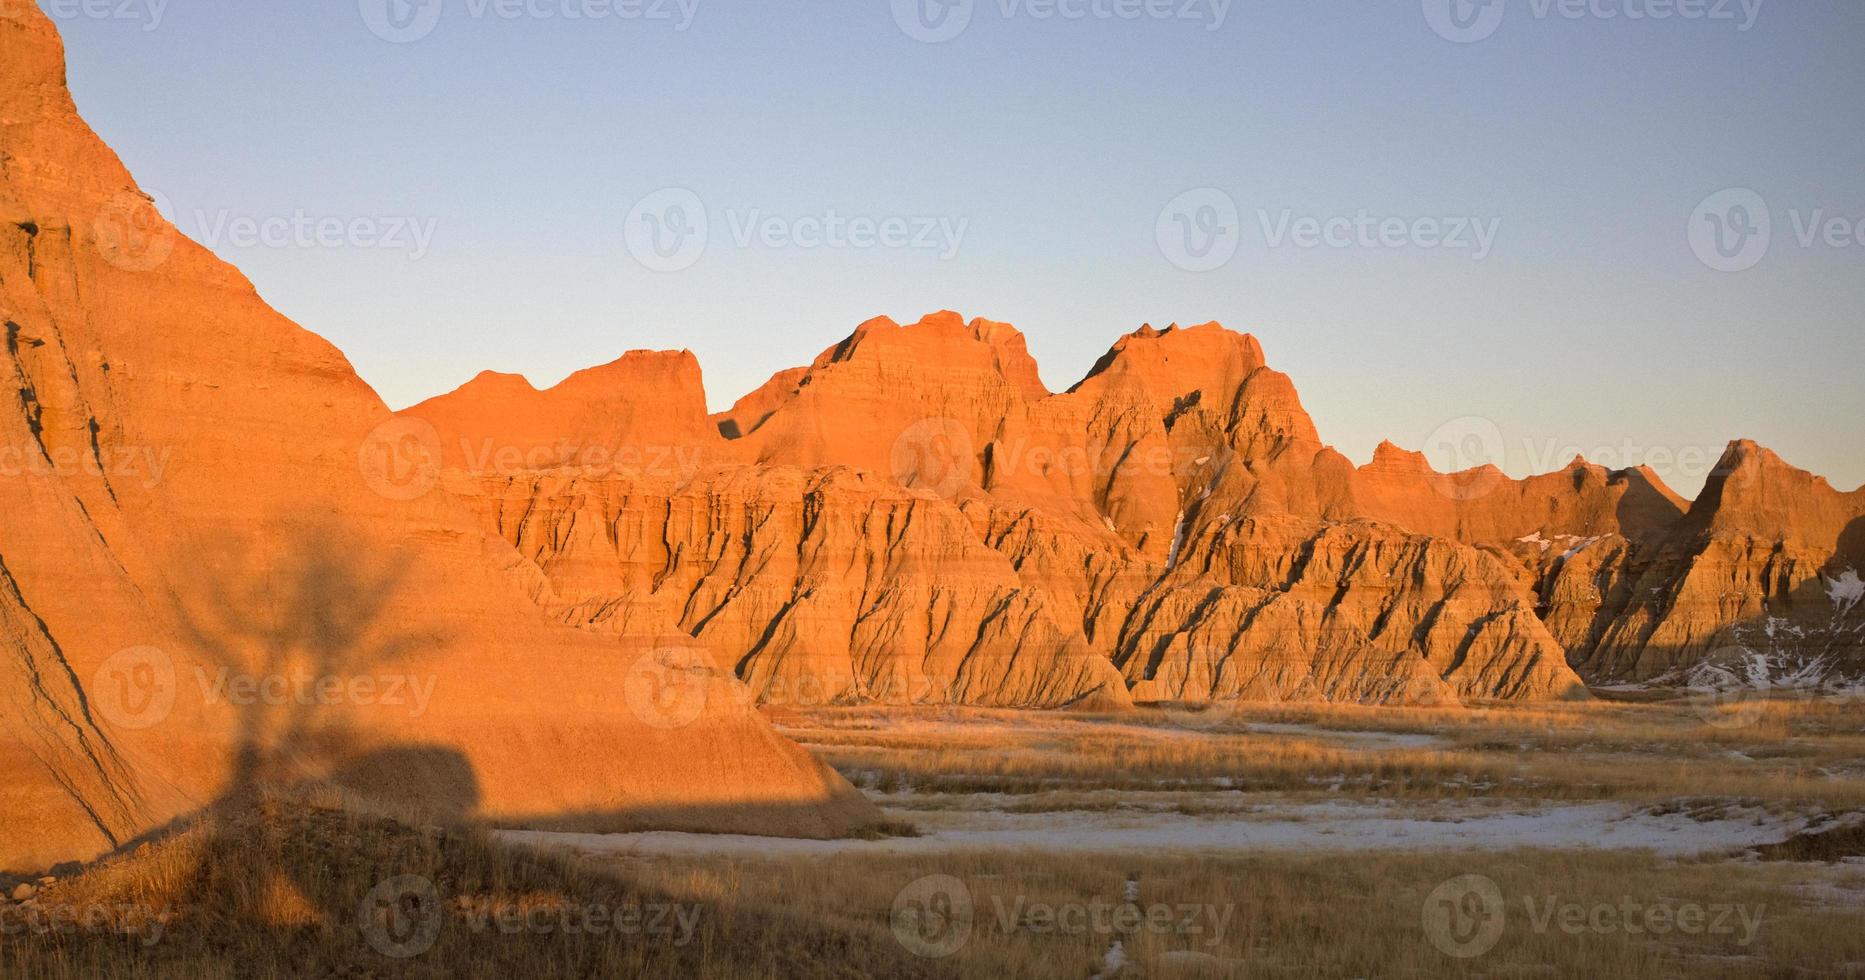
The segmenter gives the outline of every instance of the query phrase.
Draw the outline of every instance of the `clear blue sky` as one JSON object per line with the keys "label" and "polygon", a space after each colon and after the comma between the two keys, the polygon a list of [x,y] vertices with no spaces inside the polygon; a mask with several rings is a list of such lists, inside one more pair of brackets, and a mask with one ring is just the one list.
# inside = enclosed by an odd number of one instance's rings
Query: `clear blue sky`
{"label": "clear blue sky", "polygon": [[[1755,438],[1849,490],[1865,480],[1865,242],[1798,242],[1796,219],[1865,216],[1865,3],[1825,0],[1700,0],[1731,19],[1624,17],[1691,6],[1694,0],[1598,0],[1572,18],[1538,0],[1504,0],[1499,23],[1468,7],[1477,42],[1447,41],[1420,6],[1452,0],[1234,0],[1152,2],[1064,0],[1081,18],[1045,17],[1042,0],[981,0],[945,10],[949,41],[916,40],[915,11],[880,0],[699,0],[646,2],[670,20],[627,19],[636,0],[537,0],[508,19],[499,0],[436,0],[403,9],[419,41],[384,41],[382,1],[41,0],[65,33],[78,106],[186,230],[242,268],[278,309],[338,344],[393,407],[450,389],[485,368],[522,372],[540,386],[634,348],[691,348],[702,360],[713,405],[724,406],[780,368],[802,363],[876,313],[904,320],[944,307],[1021,326],[1051,388],[1069,387],[1117,336],[1143,323],[1218,321],[1259,335],[1274,366],[1291,373],[1325,437],[1362,462],[1383,437],[1413,448],[1475,426],[1501,440],[1512,473],[1561,465],[1565,450],[1708,453],[1737,435]],[[1422,247],[1409,224],[1397,247],[1272,245],[1281,220],[1354,218],[1474,218],[1496,231],[1489,251]],[[755,215],[803,237],[830,210],[843,217],[934,217],[963,230],[954,258],[921,248],[800,247],[740,230]],[[1708,196],[1731,187],[1755,191],[1773,219],[1773,246],[1751,268],[1729,273],[1699,260],[1689,232]],[[704,252],[659,272],[630,252],[629,215],[647,194],[672,186],[695,192],[710,227]],[[410,217],[433,233],[426,249],[300,242],[267,245],[238,236],[239,219]],[[1204,272],[1157,234],[1166,203],[1201,187],[1222,189],[1239,214],[1218,223],[1236,254]],[[1695,493],[1706,467],[1659,461],[1680,491]],[[1172,211],[1195,223],[1208,194]]]}

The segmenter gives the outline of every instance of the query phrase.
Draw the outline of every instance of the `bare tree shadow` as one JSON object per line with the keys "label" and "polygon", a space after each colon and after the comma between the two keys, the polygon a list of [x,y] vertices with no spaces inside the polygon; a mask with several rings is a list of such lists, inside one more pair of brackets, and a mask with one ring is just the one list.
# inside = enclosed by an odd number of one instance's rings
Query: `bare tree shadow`
{"label": "bare tree shadow", "polygon": [[308,808],[318,799],[392,809],[421,822],[453,826],[471,818],[480,794],[472,768],[460,751],[441,746],[398,744],[383,725],[358,725],[385,671],[403,677],[410,654],[446,642],[438,633],[387,621],[412,606],[394,601],[408,578],[409,556],[375,554],[340,527],[325,524],[261,547],[230,541],[207,545],[173,604],[184,642],[214,676],[202,675],[203,686],[231,711],[233,724],[226,779],[219,795],[201,811],[202,844],[186,905],[256,911],[260,918],[236,924],[247,933],[235,948],[274,953],[301,943],[307,922],[321,933],[354,921],[356,902],[316,856],[306,853],[280,808]]}

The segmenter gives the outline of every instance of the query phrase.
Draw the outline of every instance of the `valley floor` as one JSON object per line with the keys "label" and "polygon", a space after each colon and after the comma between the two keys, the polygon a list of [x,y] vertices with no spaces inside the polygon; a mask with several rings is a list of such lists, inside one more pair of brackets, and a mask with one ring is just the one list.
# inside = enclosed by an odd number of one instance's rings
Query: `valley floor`
{"label": "valley floor", "polygon": [[332,800],[265,800],[254,814],[225,815],[0,908],[0,926],[42,923],[53,908],[116,914],[108,931],[15,928],[0,936],[0,976],[133,976],[950,977],[1629,977],[1865,976],[1865,718],[1856,702],[1786,698],[1706,705],[1643,691],[1639,701],[1453,710],[1250,705],[1207,712],[1154,707],[1122,714],[854,708],[777,714],[776,723],[858,784],[885,812],[896,837],[833,841],[674,834],[582,835],[424,828]]}
{"label": "valley floor", "polygon": [[[1050,976],[1865,976],[1865,715],[1854,701],[1797,698],[1703,701],[1649,692],[1624,692],[1638,701],[1444,711],[1324,706],[1244,706],[1206,711],[1153,708],[1118,715],[855,708],[781,714],[779,726],[861,786],[892,822],[918,834],[877,840],[787,841],[743,836],[499,834],[503,840],[638,874],[700,877],[733,894],[766,895],[848,921],[886,920],[908,948],[951,938],[954,921],[966,932],[953,951],[917,949],[967,975]],[[1842,854],[1828,863],[1783,862],[1778,842],[1831,832]],[[1129,905],[1157,918],[1134,928],[1095,928],[1093,908]]]}

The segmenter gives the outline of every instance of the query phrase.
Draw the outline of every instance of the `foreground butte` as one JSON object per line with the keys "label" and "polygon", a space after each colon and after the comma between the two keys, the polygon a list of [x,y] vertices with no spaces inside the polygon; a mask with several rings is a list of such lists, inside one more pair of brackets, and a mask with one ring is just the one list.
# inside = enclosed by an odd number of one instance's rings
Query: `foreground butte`
{"label": "foreground butte", "polygon": [[1322,443],[1289,378],[1268,367],[1259,342],[1216,325],[1139,331],[1120,339],[1073,389],[1050,394],[1014,328],[945,311],[905,327],[882,317],[707,419],[699,365],[689,352],[636,352],[542,392],[515,376],[490,375],[400,413],[421,426],[446,463],[440,485],[539,571],[534,597],[560,620],[594,632],[660,630],[691,635],[722,656],[766,703],[919,702],[1028,706],[1249,698],[1416,702],[1583,697],[1586,680],[1683,680],[1704,669],[1827,679],[1865,674],[1856,597],[1865,496],[1840,493],[1746,441],[1733,444],[1694,505],[1643,468],[1615,472],[1577,459],[1561,471],[1515,481],[1492,467],[1440,475],[1420,455],[1386,444],[1361,468]]}
{"label": "foreground butte", "polygon": [[[334,347],[267,308],[241,274],[174,230],[77,114],[64,82],[63,47],[49,19],[28,3],[0,20],[0,324],[0,451],[11,464],[0,486],[0,872],[31,870],[100,854],[260,783],[336,783],[362,794],[509,825],[593,829],[666,828],[821,836],[848,834],[879,814],[837,775],[771,730],[701,644],[686,636],[608,635],[562,626],[532,602],[537,570],[449,495],[405,493],[406,478],[374,457],[402,440],[398,423]],[[662,697],[669,679],[685,699]]]}

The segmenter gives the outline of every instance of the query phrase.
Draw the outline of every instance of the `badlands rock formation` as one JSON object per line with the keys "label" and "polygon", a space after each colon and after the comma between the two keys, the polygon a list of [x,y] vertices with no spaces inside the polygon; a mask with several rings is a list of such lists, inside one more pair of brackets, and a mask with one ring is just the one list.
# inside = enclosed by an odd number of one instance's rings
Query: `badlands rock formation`
{"label": "badlands rock formation", "polygon": [[[762,700],[781,702],[954,702],[1017,706],[1252,698],[1422,702],[1585,696],[1576,670],[1602,680],[1678,678],[1705,661],[1806,677],[1865,672],[1857,628],[1860,501],[1739,442],[1695,506],[1643,468],[1614,471],[1577,459],[1559,471],[1516,481],[1492,467],[1440,475],[1420,455],[1386,444],[1361,468],[1323,444],[1288,378],[1268,367],[1257,340],[1216,326],[1140,330],[1119,340],[1077,386],[1050,394],[1013,327],[941,312],[907,326],[873,319],[807,366],[787,370],[708,421],[698,369],[685,352],[629,356],[681,368],[634,384],[637,403],[665,406],[664,426],[616,440],[642,412],[613,405],[620,392],[544,393],[549,407],[523,420],[481,380],[402,413],[446,447],[446,487],[539,570],[537,598],[563,620],[591,629],[683,631],[727,659]],[[488,463],[501,448],[559,445],[551,467]],[[581,451],[605,465],[560,460]]]}
{"label": "badlands rock formation", "polygon": [[[1073,390],[1053,395],[1043,388],[1019,334],[1006,325],[941,312],[910,326],[874,319],[804,369],[782,373],[714,421],[720,437],[680,447],[633,446],[634,466],[448,470],[445,485],[541,571],[540,599],[563,619],[593,629],[679,628],[726,656],[765,701],[928,701],[1030,706],[1260,696],[1382,702],[1580,696],[1582,689],[1509,559],[1458,541],[1367,518],[1353,464],[1321,443],[1288,378],[1268,368],[1256,340],[1215,326],[1141,331],[1122,339]],[[460,446],[498,445],[500,433],[460,422],[486,414],[472,385],[403,412],[408,421],[432,424],[449,460]],[[611,424],[597,421],[548,433],[565,446],[610,445]],[[645,392],[656,403],[693,405],[698,390]],[[682,458],[700,462],[692,471],[644,464]],[[669,430],[691,428],[691,408]]]}
{"label": "badlands rock formation", "polygon": [[[395,420],[335,348],[268,309],[238,272],[177,233],[73,108],[57,32],[33,4],[14,5],[0,23],[0,418],[0,848],[0,870],[27,871],[104,852],[216,800],[271,780],[329,780],[448,812],[534,826],[667,827],[825,835],[845,832],[876,814],[847,784],[765,726],[740,688],[685,631],[600,634],[551,623],[531,599],[545,589],[535,568],[446,494],[427,492],[440,462],[422,431]],[[670,428],[675,411],[705,409],[610,399],[617,378],[678,376],[691,365],[634,358],[568,389],[614,428],[589,431],[629,439],[635,411],[652,411],[654,429],[697,438],[717,430],[700,415],[690,432]],[[482,395],[513,400],[499,412],[545,428],[588,425],[587,419],[529,411],[528,393],[493,378]],[[510,443],[533,435],[523,427],[495,431]]]}
{"label": "badlands rock formation", "polygon": [[1865,676],[1865,588],[1859,577],[1865,566],[1865,489],[1842,494],[1819,477],[1790,466],[1773,453],[1747,440],[1731,444],[1690,513],[1654,544],[1632,549],[1628,560],[1603,559],[1577,574],[1592,580],[1616,612],[1588,643],[1576,646],[1576,662],[1601,679],[1701,678],[1701,668],[1749,679],[1802,684],[1828,680],[1855,684]]}

